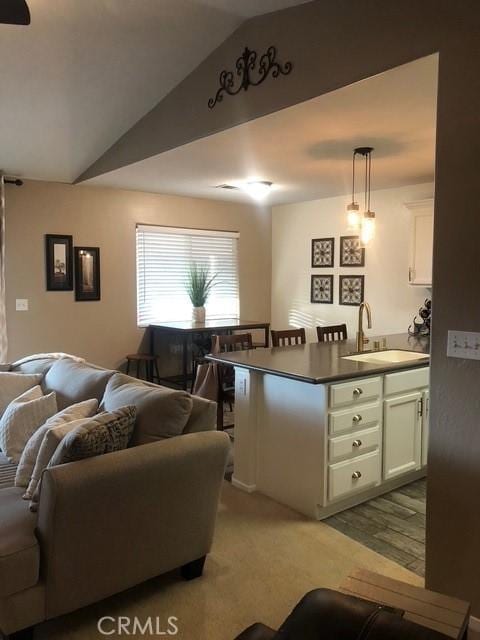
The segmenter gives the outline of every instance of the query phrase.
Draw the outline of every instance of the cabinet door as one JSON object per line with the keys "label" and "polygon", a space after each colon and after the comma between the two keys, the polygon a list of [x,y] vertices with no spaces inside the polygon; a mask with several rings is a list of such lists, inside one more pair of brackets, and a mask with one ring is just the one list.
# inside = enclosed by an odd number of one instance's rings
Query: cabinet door
{"label": "cabinet door", "polygon": [[432,280],[433,240],[433,200],[429,200],[407,205],[411,212],[411,239],[410,256],[409,283],[413,285],[426,286],[431,286]]}
{"label": "cabinet door", "polygon": [[422,437],[422,466],[425,466],[427,463],[428,445],[429,437],[429,390],[425,390],[423,393],[423,402]]}
{"label": "cabinet door", "polygon": [[414,392],[388,399],[384,401],[384,464],[383,468],[385,481],[404,473],[412,471],[420,467],[421,463],[421,430],[422,424],[421,420],[422,392]]}

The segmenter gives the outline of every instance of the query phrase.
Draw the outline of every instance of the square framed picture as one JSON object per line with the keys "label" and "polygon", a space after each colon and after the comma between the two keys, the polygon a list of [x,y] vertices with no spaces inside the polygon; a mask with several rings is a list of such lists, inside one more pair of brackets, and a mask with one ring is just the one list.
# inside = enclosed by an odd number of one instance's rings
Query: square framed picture
{"label": "square framed picture", "polygon": [[359,236],[342,236],[340,239],[340,267],[361,267],[365,266],[365,249],[361,244]]}
{"label": "square framed picture", "polygon": [[75,247],[75,301],[96,301],[100,300],[100,249],[97,247]]}
{"label": "square framed picture", "polygon": [[73,239],[71,235],[66,235],[46,234],[45,239],[46,273],[46,285],[47,291],[73,291]]}
{"label": "square framed picture", "polygon": [[314,303],[333,304],[333,290],[334,286],[333,275],[311,275],[311,302]]}
{"label": "square framed picture", "polygon": [[328,238],[312,239],[311,254],[311,267],[328,267],[332,268],[334,265],[334,237]]}
{"label": "square framed picture", "polygon": [[339,305],[359,306],[364,300],[364,293],[365,277],[362,275],[339,275]]}

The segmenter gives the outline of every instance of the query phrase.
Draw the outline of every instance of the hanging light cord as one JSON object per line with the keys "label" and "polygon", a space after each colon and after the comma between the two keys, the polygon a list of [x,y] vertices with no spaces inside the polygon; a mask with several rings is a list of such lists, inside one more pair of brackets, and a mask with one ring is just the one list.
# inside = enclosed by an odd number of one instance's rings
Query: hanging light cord
{"label": "hanging light cord", "polygon": [[352,160],[352,204],[355,203],[355,159],[356,153],[354,150]]}
{"label": "hanging light cord", "polygon": [[365,154],[365,182],[364,203],[364,211],[367,211],[367,198],[368,178],[368,154]]}
{"label": "hanging light cord", "polygon": [[371,183],[371,152],[369,152],[368,155],[368,210],[370,213],[370,203]]}

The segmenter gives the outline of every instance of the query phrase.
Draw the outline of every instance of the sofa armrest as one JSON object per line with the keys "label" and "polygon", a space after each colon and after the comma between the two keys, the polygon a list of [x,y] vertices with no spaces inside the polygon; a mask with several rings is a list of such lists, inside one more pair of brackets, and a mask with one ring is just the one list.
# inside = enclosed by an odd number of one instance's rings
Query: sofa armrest
{"label": "sofa armrest", "polygon": [[208,432],[182,436],[55,467],[46,471],[43,476],[38,515],[37,533],[41,548],[41,574],[46,586],[46,618],[65,613],[99,600],[202,557],[209,552],[213,537],[218,502],[229,445],[228,435],[218,432]]}

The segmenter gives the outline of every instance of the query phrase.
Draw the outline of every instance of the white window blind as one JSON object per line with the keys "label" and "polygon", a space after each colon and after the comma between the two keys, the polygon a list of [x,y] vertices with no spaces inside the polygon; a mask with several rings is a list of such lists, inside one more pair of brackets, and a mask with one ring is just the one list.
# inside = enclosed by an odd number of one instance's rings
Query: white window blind
{"label": "white window blind", "polygon": [[136,237],[137,257],[137,320],[139,326],[164,322],[192,319],[192,304],[186,292],[187,277],[192,263],[209,268],[211,275],[217,274],[216,283],[211,292],[206,305],[206,313],[208,318],[237,318],[239,314],[238,259],[238,233],[153,226],[137,225]]}

